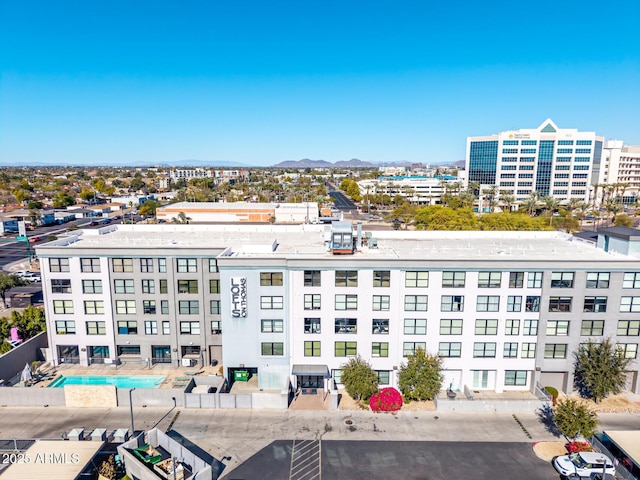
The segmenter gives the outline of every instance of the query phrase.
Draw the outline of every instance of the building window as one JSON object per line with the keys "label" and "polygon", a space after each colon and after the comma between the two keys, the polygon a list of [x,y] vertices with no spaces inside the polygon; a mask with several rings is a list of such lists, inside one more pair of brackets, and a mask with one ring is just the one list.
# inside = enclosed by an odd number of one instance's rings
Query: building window
{"label": "building window", "polygon": [[426,349],[426,342],[403,342],[403,357],[407,357],[410,355],[415,355],[415,354],[418,349],[422,349],[424,352]]}
{"label": "building window", "polygon": [[261,319],[261,333],[283,333],[283,319]]}
{"label": "building window", "polygon": [[439,356],[449,358],[457,358],[461,357],[461,350],[462,342],[439,342]]}
{"label": "building window", "polygon": [[521,320],[515,319],[507,319],[505,322],[505,335],[510,336],[519,335],[520,321]]}
{"label": "building window", "polygon": [[619,343],[615,345],[617,350],[624,358],[631,359],[635,359],[637,356],[638,344],[621,344]]}
{"label": "building window", "polygon": [[304,294],[304,310],[320,310],[321,306],[321,294]]}
{"label": "building window", "polygon": [[635,297],[629,296],[622,296],[620,303],[620,312],[631,313],[640,312],[640,297],[636,296]]}
{"label": "building window", "polygon": [[492,342],[475,342],[474,345],[473,358],[481,358],[496,357],[496,343]]}
{"label": "building window", "polygon": [[200,335],[200,321],[180,321],[180,334],[193,335]]}
{"label": "building window", "polygon": [[390,296],[385,295],[381,296],[375,295],[373,297],[373,311],[388,311],[390,308]]}
{"label": "building window", "polygon": [[640,320],[619,320],[617,328],[617,335],[624,336],[640,336]]}
{"label": "building window", "polygon": [[551,283],[551,288],[573,288],[574,276],[574,272],[552,272]]}
{"label": "building window", "polygon": [[116,300],[116,314],[136,314],[136,305],[135,300]]}
{"label": "building window", "polygon": [[334,333],[357,334],[357,318],[336,318],[335,320]]}
{"label": "building window", "polygon": [[82,280],[83,290],[83,294],[103,294],[102,285],[102,280]]}
{"label": "building window", "polygon": [[155,285],[154,280],[142,280],[141,283],[142,289],[142,293],[145,294],[154,294],[155,292]]}
{"label": "building window", "polygon": [[633,289],[640,288],[640,272],[625,272],[623,279],[623,289]]}
{"label": "building window", "polygon": [[114,279],[114,293],[119,294],[134,294],[135,292],[134,283],[134,279]]}
{"label": "building window", "polygon": [[84,301],[84,311],[86,315],[100,315],[104,314],[104,303],[101,299],[100,301]]}
{"label": "building window", "polygon": [[157,321],[145,321],[144,324],[145,331],[145,335],[156,335],[158,332],[157,325]]}
{"label": "building window", "polygon": [[304,341],[304,357],[317,357],[321,356],[321,341]]}
{"label": "building window", "polygon": [[357,353],[357,342],[351,341],[353,342],[337,341],[334,345],[334,357],[342,357],[355,356]]}
{"label": "building window", "polygon": [[527,281],[527,287],[530,288],[541,288],[542,284],[542,277],[543,273],[541,272],[528,272]]}
{"label": "building window", "polygon": [[283,286],[283,272],[260,272],[260,286]]}
{"label": "building window", "polygon": [[607,297],[584,297],[584,303],[583,312],[606,312],[607,301]]}
{"label": "building window", "polygon": [[404,329],[403,331],[405,335],[426,335],[427,323],[427,319],[404,319]]}
{"label": "building window", "polygon": [[106,335],[106,323],[103,321],[87,321],[86,324],[86,331],[87,335]]}
{"label": "building window", "polygon": [[209,260],[208,258],[209,269],[209,273],[216,273],[218,272],[217,261],[215,258],[210,258]]}
{"label": "building window", "polygon": [[523,335],[528,336],[537,336],[538,326],[538,320],[524,320],[523,329]]}
{"label": "building window", "polygon": [[221,324],[221,320],[211,320],[211,334],[220,334],[222,333]]}
{"label": "building window", "polygon": [[179,294],[198,294],[198,280],[178,280],[177,286]]}
{"label": "building window", "polygon": [[166,321],[162,321],[162,334],[165,335],[169,335],[170,333],[170,323],[172,322]]}
{"label": "building window", "polygon": [[159,282],[159,293],[162,294],[167,294],[168,292],[168,281],[165,279],[160,279]]}
{"label": "building window", "polygon": [[140,258],[140,271],[143,273],[153,273],[154,270],[153,265],[153,259],[151,258]]}
{"label": "building window", "polygon": [[443,271],[442,276],[442,287],[457,288],[465,288],[465,282],[466,272]]}
{"label": "building window", "polygon": [[378,381],[379,385],[389,385],[390,383],[390,371],[376,370],[377,378],[378,376]]}
{"label": "building window", "polygon": [[497,335],[498,327],[498,319],[476,319],[475,322],[475,332],[474,330],[475,335]]}
{"label": "building window", "polygon": [[311,334],[317,334],[321,333],[321,318],[304,318],[304,333]]}
{"label": "building window", "polygon": [[158,259],[158,271],[161,273],[165,273],[167,272],[166,259],[162,258]]}
{"label": "building window", "polygon": [[440,319],[440,335],[462,335],[463,320],[461,319]]}
{"label": "building window", "polygon": [[524,280],[524,272],[510,272],[509,281],[509,288],[523,288]]}
{"label": "building window", "polygon": [[169,313],[169,304],[168,300],[161,300],[160,305],[161,303],[161,314],[166,315],[170,314]]}
{"label": "building window", "polygon": [[388,357],[388,345],[390,345],[386,342],[373,342],[372,345],[372,357]]}
{"label": "building window", "polygon": [[478,296],[477,301],[476,312],[495,312],[499,311],[499,302],[500,296]]}
{"label": "building window", "polygon": [[524,343],[522,344],[521,353],[521,358],[535,358],[536,348],[536,343]]}
{"label": "building window", "polygon": [[112,258],[112,271],[115,273],[129,273],[133,272],[133,258]]}
{"label": "building window", "polygon": [[503,355],[504,358],[517,358],[518,350],[518,343],[516,342],[505,342],[504,344]]}
{"label": "building window", "polygon": [[221,313],[220,310],[220,301],[218,300],[211,300],[210,303],[210,314],[214,315],[218,315]]}
{"label": "building window", "polygon": [[429,271],[406,271],[405,274],[405,287],[410,288],[427,288],[429,283]]}
{"label": "building window", "polygon": [[507,311],[510,312],[520,312],[521,310],[521,305],[522,297],[520,296],[508,296],[507,301]]}
{"label": "building window", "polygon": [[341,379],[343,370],[341,369],[332,369],[332,379],[333,377],[335,383],[338,384],[342,384]]}
{"label": "building window", "polygon": [[358,283],[358,272],[354,270],[355,271],[348,271],[336,270],[335,273],[335,286],[340,287],[357,287]]}
{"label": "building window", "polygon": [[377,271],[373,270],[373,287],[390,287],[390,271]]}
{"label": "building window", "polygon": [[546,335],[549,336],[564,336],[568,335],[569,331],[569,321],[565,320],[547,320]]}
{"label": "building window", "polygon": [[143,314],[156,314],[156,301],[154,300],[143,300]]}
{"label": "building window", "polygon": [[501,283],[501,272],[479,272],[478,277],[478,288],[499,288]]}
{"label": "building window", "polygon": [[59,320],[55,321],[56,333],[59,335],[67,335],[76,333],[75,321],[69,320]]}
{"label": "building window", "polygon": [[74,314],[73,302],[72,300],[53,300],[53,306],[55,314]]}
{"label": "building window", "polygon": [[388,334],[389,332],[389,319],[373,319],[372,322],[372,333],[375,334]]}
{"label": "building window", "polygon": [[134,356],[140,356],[140,346],[132,345],[117,345],[117,352],[118,356],[129,355]]}
{"label": "building window", "polygon": [[349,295],[341,294],[336,294],[335,297],[335,310],[357,310],[357,295],[353,294]]}
{"label": "building window", "polygon": [[199,301],[195,300],[188,301],[186,300],[182,300],[178,302],[179,310],[179,314],[184,315],[190,315],[199,314]]}
{"label": "building window", "polygon": [[283,296],[260,296],[261,305],[261,309],[269,310],[278,309],[283,309]]}
{"label": "building window", "polygon": [[71,279],[51,279],[51,285],[52,293],[64,294],[68,294],[72,293],[71,286]]}
{"label": "building window", "polygon": [[545,344],[544,359],[565,359],[567,351],[567,344]]}
{"label": "building window", "polygon": [[582,320],[581,327],[581,336],[599,336],[603,335],[604,325],[604,320]]}
{"label": "building window", "polygon": [[121,320],[117,322],[118,330],[118,334],[123,335],[133,335],[137,334],[137,321],[125,321]]}
{"label": "building window", "polygon": [[572,297],[550,297],[549,302],[549,312],[571,312]]}
{"label": "building window", "polygon": [[539,312],[540,310],[540,296],[527,296],[526,298],[525,309],[526,312]]}
{"label": "building window", "polygon": [[69,258],[49,258],[49,266],[50,272],[70,272],[69,263]]}
{"label": "building window", "polygon": [[527,384],[528,372],[525,370],[506,370],[505,373],[505,380],[504,382],[505,386],[526,386]]}
{"label": "building window", "polygon": [[321,287],[321,270],[304,270],[304,286],[313,287]]}
{"label": "building window", "polygon": [[193,258],[177,258],[177,273],[197,273],[197,259]]}
{"label": "building window", "polygon": [[84,273],[101,273],[100,258],[80,258],[81,266],[81,271]]}
{"label": "building window", "polygon": [[441,311],[446,312],[455,311],[462,312],[464,309],[464,296],[460,295],[450,296],[443,295],[441,298]]}
{"label": "building window", "polygon": [[586,288],[609,288],[610,273],[600,272],[588,272],[586,280]]}
{"label": "building window", "polygon": [[404,310],[407,311],[427,311],[428,305],[428,299],[427,295],[405,295]]}

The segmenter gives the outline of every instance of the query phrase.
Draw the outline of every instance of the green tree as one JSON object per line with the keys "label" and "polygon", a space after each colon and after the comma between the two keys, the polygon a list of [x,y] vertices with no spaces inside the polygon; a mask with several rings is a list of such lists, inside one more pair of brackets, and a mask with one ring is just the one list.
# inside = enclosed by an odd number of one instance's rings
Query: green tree
{"label": "green tree", "polygon": [[478,227],[478,221],[473,211],[470,207],[464,208],[457,208],[443,207],[439,205],[420,207],[416,212],[415,216],[416,228],[426,230],[476,230]]}
{"label": "green tree", "polygon": [[54,208],[62,208],[66,207],[75,203],[75,198],[71,195],[62,191],[55,194],[52,199]]}
{"label": "green tree", "polygon": [[41,332],[46,330],[46,322],[44,310],[30,305],[21,312],[13,311],[11,315],[11,325],[17,327],[19,337],[23,339],[31,338]]}
{"label": "green tree", "polygon": [[406,400],[430,400],[434,399],[440,390],[444,376],[442,373],[442,360],[440,356],[433,354],[429,354],[419,347],[414,354],[410,354],[406,363],[401,364],[398,376],[398,382],[399,388]]}
{"label": "green tree", "polygon": [[377,375],[368,362],[358,355],[341,366],[342,370],[342,375],[341,380],[346,390],[352,398],[358,401],[367,401],[378,389],[378,379]]}
{"label": "green tree", "polygon": [[13,288],[26,285],[29,283],[26,280],[14,274],[0,273],[0,297],[2,298],[3,304],[6,304],[6,292]]}
{"label": "green tree", "polygon": [[1,355],[8,352],[9,351],[13,348],[9,342],[3,341],[1,342],[0,343],[0,355]]}
{"label": "green tree", "polygon": [[614,222],[614,226],[631,227],[633,227],[633,221],[631,217],[624,213],[620,213],[616,215],[615,214]]}
{"label": "green tree", "polygon": [[574,352],[574,386],[582,397],[592,399],[597,403],[609,395],[620,393],[626,386],[627,368],[632,359],[624,356],[623,352],[616,347],[610,338],[606,338],[600,344],[590,340],[580,346],[578,350]]}
{"label": "green tree", "polygon": [[598,424],[597,414],[586,405],[584,401],[569,397],[565,397],[557,402],[553,414],[553,419],[559,431],[569,439],[573,441],[578,437],[589,438],[593,436]]}
{"label": "green tree", "polygon": [[11,326],[7,317],[2,317],[4,318],[0,318],[0,341],[4,341],[5,339],[9,338]]}
{"label": "green tree", "polygon": [[139,210],[139,214],[145,216],[154,216],[158,207],[160,207],[160,203],[154,200],[147,200],[140,206]]}
{"label": "green tree", "polygon": [[82,189],[82,190],[79,194],[80,198],[86,202],[92,202],[95,200],[96,196],[95,191],[88,189]]}

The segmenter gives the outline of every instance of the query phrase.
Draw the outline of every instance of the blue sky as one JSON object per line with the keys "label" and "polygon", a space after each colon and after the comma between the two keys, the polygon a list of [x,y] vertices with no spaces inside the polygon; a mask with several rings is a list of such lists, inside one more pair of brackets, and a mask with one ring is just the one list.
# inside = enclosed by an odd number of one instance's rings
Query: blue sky
{"label": "blue sky", "polygon": [[568,0],[469,2],[307,0],[287,1],[148,1],[136,0],[74,1],[0,0],[0,164],[48,163],[125,164],[170,162],[184,159],[221,160],[261,166],[305,158],[335,161],[357,158],[375,162],[404,161],[435,163],[464,159],[467,136],[490,134],[513,128],[535,128],[549,116],[562,128],[576,128],[640,146],[640,1],[614,0],[606,3]]}

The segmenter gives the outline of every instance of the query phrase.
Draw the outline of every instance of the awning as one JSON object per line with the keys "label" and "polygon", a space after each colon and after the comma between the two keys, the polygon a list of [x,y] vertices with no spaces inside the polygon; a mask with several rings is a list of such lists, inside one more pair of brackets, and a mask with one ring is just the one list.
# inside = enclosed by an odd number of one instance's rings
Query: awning
{"label": "awning", "polygon": [[327,365],[314,365],[298,364],[294,364],[292,370],[292,375],[322,376],[329,379],[329,373]]}

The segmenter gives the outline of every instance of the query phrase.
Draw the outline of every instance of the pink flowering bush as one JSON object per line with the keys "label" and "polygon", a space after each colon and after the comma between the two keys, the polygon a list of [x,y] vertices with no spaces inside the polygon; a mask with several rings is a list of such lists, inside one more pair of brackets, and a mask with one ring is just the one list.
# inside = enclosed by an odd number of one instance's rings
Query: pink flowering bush
{"label": "pink flowering bush", "polygon": [[586,442],[574,441],[573,442],[569,442],[566,446],[567,449],[569,453],[582,452],[588,452],[592,451],[592,448],[590,444]]}
{"label": "pink flowering bush", "polygon": [[387,387],[372,395],[370,398],[369,404],[372,411],[377,412],[395,412],[401,409],[403,402],[402,396],[399,391],[392,387]]}

